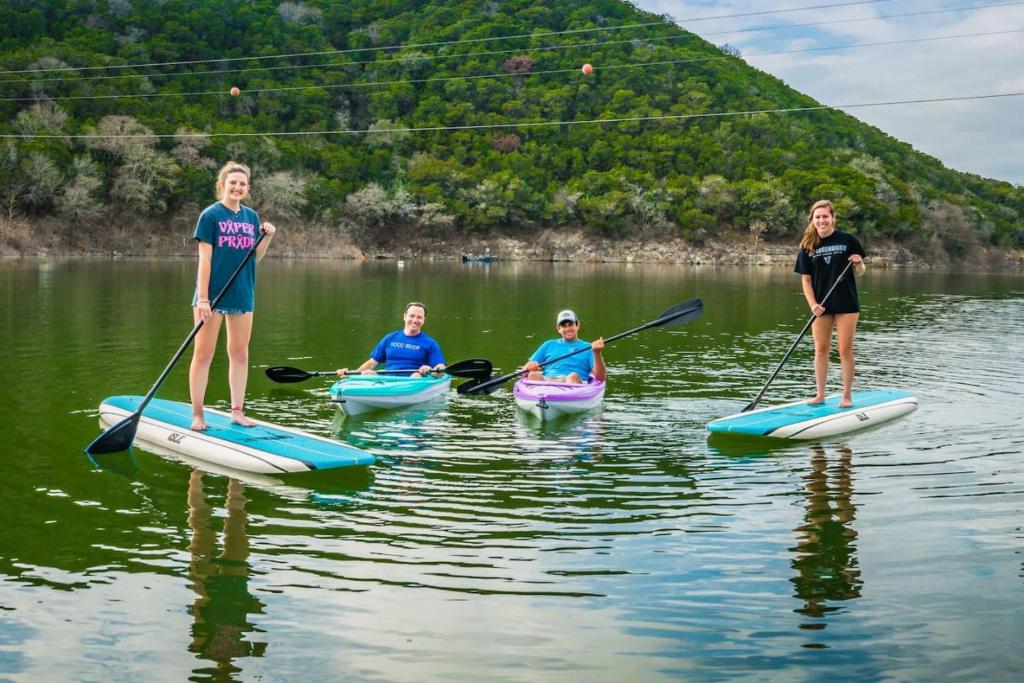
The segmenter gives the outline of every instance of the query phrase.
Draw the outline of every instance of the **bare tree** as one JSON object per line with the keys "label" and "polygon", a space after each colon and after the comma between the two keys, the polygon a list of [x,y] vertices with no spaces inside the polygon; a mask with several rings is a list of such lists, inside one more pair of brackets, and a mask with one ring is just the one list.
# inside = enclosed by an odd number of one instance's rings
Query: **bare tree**
{"label": "bare tree", "polygon": [[202,156],[201,151],[209,142],[209,135],[180,126],[175,133],[176,146],[172,153],[175,159],[182,165],[206,169],[213,168],[216,164],[212,159]]}
{"label": "bare tree", "polygon": [[19,154],[17,145],[14,141],[9,141],[0,151],[0,202],[5,218],[6,226],[11,224],[18,207],[25,185],[21,177],[19,166]]}
{"label": "bare tree", "polygon": [[322,13],[319,9],[307,6],[303,4],[294,2],[285,2],[278,6],[278,12],[284,22],[290,24],[296,25],[311,24],[319,25],[322,20]]}
{"label": "bare tree", "polygon": [[27,137],[48,132],[57,133],[61,131],[68,118],[67,111],[51,100],[36,103],[16,115],[15,126],[19,133]]}
{"label": "bare tree", "polygon": [[162,195],[173,188],[175,179],[180,169],[170,156],[155,149],[157,139],[151,129],[129,116],[105,116],[90,133],[96,136],[85,141],[87,147],[106,152],[122,162],[115,170],[111,196],[129,208],[142,214],[151,214],[166,210],[166,200]]}
{"label": "bare tree", "polygon": [[291,171],[281,171],[265,177],[253,186],[254,202],[261,213],[266,213],[275,217],[289,218],[297,216],[307,204],[307,199],[304,194],[307,183],[304,178]]}
{"label": "bare tree", "polygon": [[126,158],[124,164],[118,168],[110,195],[129,208],[142,214],[153,214],[166,210],[166,201],[162,194],[173,188],[176,176],[180,170],[171,157],[150,149],[141,149],[135,151]]}
{"label": "bare tree", "polygon": [[137,155],[139,151],[151,149],[155,146],[157,139],[151,129],[129,116],[110,115],[102,118],[95,127],[87,130],[90,135],[97,136],[86,140],[86,146],[90,148],[105,151],[116,157],[124,159],[131,155]]}
{"label": "bare tree", "polygon": [[517,90],[522,86],[524,76],[532,72],[535,62],[529,55],[517,55],[506,60],[502,63],[501,68],[504,73],[512,74],[514,85]]}
{"label": "bare tree", "polygon": [[764,220],[756,219],[751,221],[748,228],[753,237],[753,258],[756,263],[758,256],[758,247],[761,236],[766,232],[768,225]]}
{"label": "bare tree", "polygon": [[24,176],[27,182],[22,195],[22,201],[36,210],[44,207],[54,202],[61,192],[64,176],[56,163],[42,152],[32,152],[22,164]]}
{"label": "bare tree", "polygon": [[[67,67],[67,63],[55,57],[46,56],[41,58],[29,65],[29,69],[34,71],[33,76],[39,76],[43,75],[48,71],[61,69]],[[30,87],[33,98],[42,101],[51,98],[50,92],[58,87],[44,78],[32,78]]]}
{"label": "bare tree", "polygon": [[57,201],[58,212],[76,225],[97,219],[104,213],[104,207],[100,193],[103,184],[99,174],[98,165],[87,155],[80,155],[72,162],[70,170],[71,179]]}
{"label": "bare tree", "polygon": [[380,119],[368,127],[366,138],[367,144],[372,147],[379,146],[396,146],[408,138],[410,134],[407,130],[401,129],[389,119]]}
{"label": "bare tree", "polygon": [[503,153],[508,153],[520,147],[522,142],[520,136],[514,133],[507,133],[496,136],[492,140],[492,146],[497,150]]}

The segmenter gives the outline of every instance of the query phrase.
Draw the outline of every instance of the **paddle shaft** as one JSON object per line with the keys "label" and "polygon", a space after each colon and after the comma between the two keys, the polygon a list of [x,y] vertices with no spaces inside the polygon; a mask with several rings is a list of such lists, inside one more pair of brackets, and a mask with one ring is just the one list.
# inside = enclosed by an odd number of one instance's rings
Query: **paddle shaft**
{"label": "paddle shaft", "polygon": [[[454,377],[467,378],[479,378],[485,376],[490,376],[492,366],[489,360],[483,359],[468,359],[453,363],[436,374],[448,374]],[[329,376],[335,376],[337,371],[308,371],[288,366],[275,366],[266,369],[266,374],[273,381],[280,383],[297,383],[314,377]],[[415,372],[415,369],[384,369],[370,374],[409,374]],[[359,372],[350,372],[344,377],[359,377],[364,375]]]}
{"label": "paddle shaft", "polygon": [[[811,327],[813,323],[819,316],[812,314],[797,338],[787,352],[773,373],[754,399],[740,412],[747,412],[754,409],[757,404],[763,397],[769,386],[778,375],[795,349]],[[825,303],[853,265],[853,261],[849,261],[846,266],[818,304],[824,306]]]}
{"label": "paddle shaft", "polygon": [[[127,448],[133,438],[139,420],[143,411],[166,379],[180,358],[198,334],[204,324],[204,320],[199,320],[173,356],[170,361],[141,402],[135,413],[109,428],[86,447],[86,453],[103,452],[113,452],[103,449],[102,443],[107,435],[126,429],[130,423],[131,434],[123,448]],[[213,310],[228,291],[240,273],[256,252],[258,247],[265,237],[265,233],[261,233],[257,238],[252,246],[232,273],[221,290],[211,302],[209,307]]]}
{"label": "paddle shaft", "polygon": [[[386,369],[382,370],[375,370],[367,375],[362,372],[351,371],[339,378],[346,378],[367,376],[392,374],[413,373],[419,371],[414,369],[396,370],[391,370]],[[330,376],[338,377],[337,371],[308,371],[309,377]],[[436,372],[438,374],[445,374],[444,370]],[[427,374],[434,374],[433,369]]]}

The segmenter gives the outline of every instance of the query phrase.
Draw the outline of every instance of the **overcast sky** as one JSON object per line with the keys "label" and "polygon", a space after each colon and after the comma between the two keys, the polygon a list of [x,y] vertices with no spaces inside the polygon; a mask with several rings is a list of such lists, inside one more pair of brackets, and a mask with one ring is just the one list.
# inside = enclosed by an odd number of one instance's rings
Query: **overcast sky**
{"label": "overcast sky", "polygon": [[[801,49],[1016,30],[1024,31],[1024,3],[1006,4],[1014,0],[886,0],[832,7],[820,6],[854,2],[847,0],[631,0],[639,9],[673,17],[682,27],[717,45],[727,44],[739,49],[747,63],[779,78],[792,87],[828,105],[1024,92],[1024,32],[892,45],[785,54],[767,54]],[[850,109],[846,112],[941,160],[947,167],[1024,185],[1024,96],[983,100]],[[700,18],[768,11],[773,14],[695,21]],[[893,15],[927,12],[946,9],[955,11],[899,17]],[[812,7],[819,9],[774,13],[782,9]],[[819,23],[791,29],[785,25]],[[778,25],[778,29],[749,31]],[[964,9],[999,4],[1005,6]]]}

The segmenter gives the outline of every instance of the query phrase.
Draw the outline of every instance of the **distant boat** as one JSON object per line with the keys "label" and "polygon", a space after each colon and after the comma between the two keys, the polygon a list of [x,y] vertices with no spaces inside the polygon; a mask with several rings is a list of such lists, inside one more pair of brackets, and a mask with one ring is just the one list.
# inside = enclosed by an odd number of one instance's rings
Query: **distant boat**
{"label": "distant boat", "polygon": [[461,260],[463,263],[470,262],[494,262],[498,257],[490,253],[476,255],[471,253],[461,253]]}

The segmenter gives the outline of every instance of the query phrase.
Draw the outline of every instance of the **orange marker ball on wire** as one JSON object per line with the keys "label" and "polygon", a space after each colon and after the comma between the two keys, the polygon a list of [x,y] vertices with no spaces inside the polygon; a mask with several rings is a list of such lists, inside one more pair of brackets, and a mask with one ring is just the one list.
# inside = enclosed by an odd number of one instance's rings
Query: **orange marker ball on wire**
{"label": "orange marker ball on wire", "polygon": [[582,66],[581,70],[584,75],[590,75],[593,73],[593,69],[592,64],[586,63]]}
{"label": "orange marker ball on wire", "polygon": [[230,94],[237,97],[240,93],[240,89],[237,87],[232,87],[230,90]]}

